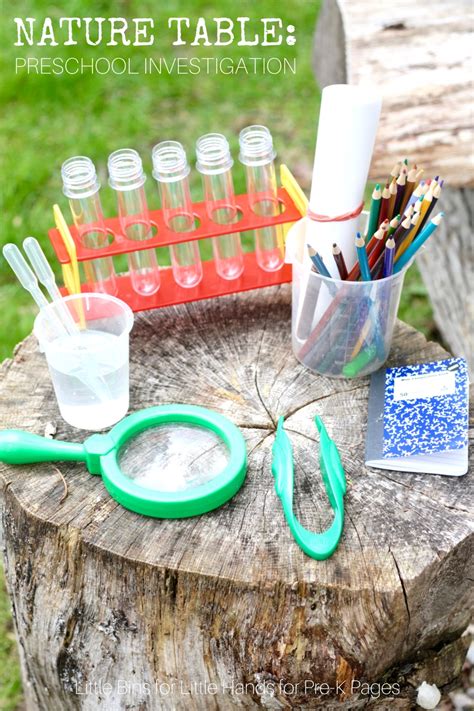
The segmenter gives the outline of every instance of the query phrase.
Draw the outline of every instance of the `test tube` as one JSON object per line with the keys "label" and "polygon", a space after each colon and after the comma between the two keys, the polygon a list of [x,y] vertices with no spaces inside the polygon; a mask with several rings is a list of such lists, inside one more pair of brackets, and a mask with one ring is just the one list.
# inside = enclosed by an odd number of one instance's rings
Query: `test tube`
{"label": "test tube", "polygon": [[[209,219],[218,224],[234,224],[239,218],[236,205],[232,174],[231,170],[233,163],[228,142],[222,134],[210,133],[199,138],[196,144],[197,169],[202,175],[206,209]],[[216,270],[219,276],[229,280],[237,278],[242,274],[244,266],[241,242],[239,232],[213,238],[212,243]]]}
{"label": "test tube", "polygon": [[[153,170],[153,176],[157,180],[161,197],[161,201],[164,220],[167,227],[175,232],[187,232],[195,230],[195,220],[191,198],[188,177],[190,169],[184,148],[178,141],[164,141],[157,144],[152,150]],[[191,288],[197,285],[202,279],[202,265],[200,256],[199,247],[196,241],[191,241],[170,246],[171,259],[174,278],[178,285],[187,288]]]}
{"label": "test tube", "polygon": [[[132,149],[123,149],[113,152],[108,158],[109,185],[116,191],[120,224],[124,236],[131,240],[138,241],[149,240],[152,236],[152,227],[150,222],[144,185],[146,178],[139,153]],[[154,294],[160,288],[160,273],[154,249],[135,251],[128,254],[129,272],[133,289],[139,294],[146,296]]]}
{"label": "test tube", "polygon": [[[88,157],[78,156],[69,159],[64,162],[61,169],[64,196],[68,197],[73,220],[81,241],[84,246],[91,249],[103,248],[109,243],[99,193],[100,185],[93,162]],[[117,291],[116,277],[112,258],[108,256],[84,262],[85,277],[94,291],[115,295]]]}
{"label": "test tube", "polygon": [[[277,183],[274,162],[276,154],[273,145],[273,140],[270,132],[265,126],[253,125],[242,130],[239,135],[240,152],[239,159],[246,168],[246,177],[248,198],[251,209],[258,215],[267,216],[277,216],[280,212],[280,206],[277,194]],[[257,264],[265,271],[278,271],[284,264],[284,249],[283,232],[280,225],[255,229],[255,243]]]}

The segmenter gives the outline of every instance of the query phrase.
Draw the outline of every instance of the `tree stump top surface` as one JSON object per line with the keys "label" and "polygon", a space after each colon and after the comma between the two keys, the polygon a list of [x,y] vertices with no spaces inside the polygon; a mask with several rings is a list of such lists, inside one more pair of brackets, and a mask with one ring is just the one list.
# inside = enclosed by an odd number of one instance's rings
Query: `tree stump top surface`
{"label": "tree stump top surface", "polygon": [[[405,580],[414,580],[467,540],[472,532],[472,473],[460,478],[370,470],[363,466],[369,380],[337,381],[314,375],[302,367],[292,355],[290,340],[290,287],[280,287],[137,315],[131,338],[131,411],[159,404],[184,403],[203,405],[224,414],[242,429],[248,446],[249,464],[245,485],[228,504],[203,516],[177,520],[159,520],[141,516],[123,508],[109,496],[100,478],[89,474],[82,463],[58,463],[69,487],[66,499],[61,478],[52,463],[13,467],[0,464],[3,486],[27,515],[82,541],[83,545],[126,560],[165,569],[260,587],[316,581],[329,588],[399,590]],[[274,488],[271,468],[271,450],[278,417],[283,414],[294,449],[296,482],[295,510],[303,525],[318,532],[331,522],[331,511],[322,485],[318,461],[319,447],[313,417],[321,415],[341,454],[348,482],[345,529],[338,550],[328,561],[318,562],[304,555],[292,539]],[[88,434],[68,427],[59,415],[44,357],[32,335],[19,346],[13,360],[3,363],[0,405],[1,427],[22,428],[42,435],[48,421],[57,423],[56,439],[81,442]],[[399,322],[390,359],[391,364],[415,363],[443,358],[447,353],[411,328]]]}

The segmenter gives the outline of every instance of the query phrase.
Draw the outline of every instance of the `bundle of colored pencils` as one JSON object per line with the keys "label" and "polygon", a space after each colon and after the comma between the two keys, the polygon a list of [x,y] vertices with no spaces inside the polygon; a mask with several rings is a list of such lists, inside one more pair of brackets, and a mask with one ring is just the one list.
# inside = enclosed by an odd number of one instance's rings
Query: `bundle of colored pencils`
{"label": "bundle of colored pencils", "polygon": [[[422,178],[424,171],[415,164],[410,168],[407,160],[395,163],[383,191],[378,183],[373,191],[365,239],[358,231],[355,241],[358,261],[348,270],[341,250],[337,244],[333,244],[333,256],[341,280],[352,281],[368,281],[388,277],[400,271],[412,260],[416,253],[438,226],[443,218],[443,211],[431,218],[434,208],[440,197],[445,182],[438,177],[424,181]],[[309,246],[309,253],[315,269],[321,275],[329,277],[330,273],[319,254]]]}

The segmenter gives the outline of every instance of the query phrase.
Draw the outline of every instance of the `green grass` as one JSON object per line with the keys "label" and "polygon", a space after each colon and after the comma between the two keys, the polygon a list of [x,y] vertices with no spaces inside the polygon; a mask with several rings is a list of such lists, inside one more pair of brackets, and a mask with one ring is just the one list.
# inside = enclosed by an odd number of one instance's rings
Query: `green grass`
{"label": "green grass", "polygon": [[[219,130],[228,136],[235,157],[237,150],[237,136],[241,128],[251,123],[263,123],[271,128],[280,159],[288,163],[306,186],[313,155],[315,128],[319,105],[319,94],[311,72],[312,38],[318,4],[302,0],[278,7],[285,24],[297,24],[297,45],[255,49],[251,47],[172,47],[166,21],[169,16],[216,17],[246,14],[259,17],[276,15],[273,0],[260,0],[256,14],[254,5],[245,2],[237,11],[230,0],[171,2],[161,5],[153,0],[138,0],[134,2],[117,2],[114,6],[114,16],[155,17],[156,47],[122,48],[101,48],[73,47],[13,48],[13,25],[7,17],[0,37],[7,48],[3,67],[6,78],[0,94],[9,108],[2,116],[1,125],[5,141],[3,163],[4,187],[1,217],[1,241],[19,243],[30,233],[41,240],[53,265],[55,260],[46,235],[52,224],[52,204],[58,201],[66,217],[70,219],[67,201],[61,193],[60,165],[68,157],[79,154],[91,156],[97,166],[103,187],[101,196],[105,214],[115,213],[115,197],[106,180],[106,160],[110,152],[121,147],[134,147],[141,153],[149,179],[146,186],[150,206],[157,207],[157,192],[151,173],[150,149],[158,141],[171,138],[183,142],[194,163],[194,143],[201,134]],[[275,56],[297,58],[297,74],[239,76],[141,75],[63,77],[14,75],[13,62],[16,54],[38,56],[130,57],[135,65],[146,56],[163,56],[170,60],[175,56]],[[17,284],[4,260],[0,258],[0,306],[4,315],[0,328],[0,359],[10,356],[16,343],[30,332],[36,309]],[[19,0],[9,12],[10,16],[108,16],[107,3],[73,0],[59,5],[46,2]],[[237,193],[244,191],[244,173],[236,160],[234,180]],[[201,199],[200,177],[192,170],[192,190],[194,199]]]}
{"label": "green grass", "polygon": [[[60,165],[68,157],[79,154],[90,156],[97,165],[103,186],[101,197],[106,215],[115,213],[115,199],[106,182],[106,162],[109,152],[121,147],[133,147],[141,153],[147,173],[151,176],[150,151],[155,142],[170,138],[184,142],[193,161],[195,140],[203,133],[220,130],[229,137],[234,156],[237,152],[237,135],[241,128],[251,123],[263,123],[271,128],[280,160],[286,162],[307,191],[309,187],[320,95],[314,81],[311,66],[313,32],[319,3],[302,0],[276,4],[273,0],[239,3],[238,10],[232,0],[168,0],[167,4],[150,0],[116,0],[112,13],[106,0],[69,0],[60,4],[37,0],[19,0],[5,9],[0,38],[3,48],[1,98],[6,109],[1,116],[3,185],[0,216],[0,241],[21,243],[25,236],[33,235],[40,239],[58,275],[59,271],[46,235],[52,224],[52,204],[58,202],[69,220],[67,201],[61,194]],[[14,75],[15,55],[46,56],[131,56],[134,63],[147,56],[172,58],[174,54],[205,56],[264,56],[264,49],[230,47],[220,48],[173,48],[167,31],[160,32],[169,16],[212,17],[245,15],[262,17],[280,15],[285,24],[296,24],[297,43],[292,49],[285,45],[265,50],[266,56],[297,57],[297,73],[277,76],[146,76],[142,75],[62,77]],[[158,28],[156,47],[138,48],[14,48],[13,17],[110,16],[154,17]],[[19,287],[5,261],[0,256],[0,360],[11,356],[15,345],[30,332],[36,311],[28,295]],[[2,640],[0,644],[0,709],[13,709],[18,699],[19,682],[5,591],[0,590]],[[429,303],[416,268],[411,270],[402,299],[401,317],[428,335],[433,335],[433,321]],[[236,160],[234,180],[237,192],[244,191],[244,173]],[[150,206],[157,206],[156,188],[151,177],[146,186]],[[193,199],[201,199],[199,177],[192,171]],[[3,676],[9,668],[10,684]],[[388,170],[394,157],[388,157]]]}
{"label": "green grass", "polygon": [[[4,78],[0,96],[8,107],[0,121],[4,138],[2,163],[3,177],[0,242],[21,242],[29,233],[39,238],[58,274],[59,270],[46,234],[52,223],[52,204],[58,201],[69,220],[68,204],[61,192],[60,167],[64,159],[75,154],[90,155],[97,165],[103,186],[101,195],[105,213],[111,216],[115,211],[115,198],[106,181],[106,159],[111,151],[124,146],[134,147],[142,154],[147,174],[151,174],[150,149],[157,141],[170,138],[182,141],[193,158],[195,139],[206,131],[222,131],[229,137],[235,156],[239,129],[250,123],[262,123],[271,127],[280,159],[287,163],[307,191],[313,155],[319,95],[311,70],[312,38],[318,4],[299,0],[287,5],[280,2],[278,12],[286,24],[296,24],[297,45],[268,48],[266,56],[297,57],[297,74],[242,76],[141,75],[64,77],[14,75],[14,56],[83,56],[88,59],[102,55],[129,57],[137,64],[146,56],[164,56],[170,61],[174,55],[223,56],[264,56],[264,49],[231,47],[217,48],[172,48],[165,20],[173,15],[209,18],[237,14],[230,0],[170,2],[160,8],[153,0],[122,1],[115,4],[114,15],[155,17],[158,39],[155,47],[130,48],[50,47],[36,48],[14,48],[13,16],[108,16],[108,3],[73,0],[59,5],[45,2],[18,0],[6,16],[0,36],[6,49],[2,65]],[[11,355],[15,345],[30,332],[36,310],[28,295],[19,287],[4,260],[0,257],[0,360]],[[417,272],[410,277],[416,298],[406,289],[402,299],[401,313],[406,320],[431,336],[432,315]],[[258,4],[258,17],[274,16],[276,4],[271,0],[261,0]],[[146,186],[150,206],[157,206],[156,186],[150,177]],[[244,191],[244,174],[236,160],[235,183],[237,192]],[[192,171],[193,198],[201,199],[199,175]],[[252,16],[253,5],[249,3],[246,13]]]}

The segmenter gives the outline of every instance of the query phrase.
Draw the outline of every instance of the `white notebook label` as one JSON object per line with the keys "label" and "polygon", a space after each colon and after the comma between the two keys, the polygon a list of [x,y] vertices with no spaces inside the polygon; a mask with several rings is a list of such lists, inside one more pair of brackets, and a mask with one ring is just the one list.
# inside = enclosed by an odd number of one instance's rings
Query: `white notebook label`
{"label": "white notebook label", "polygon": [[432,372],[415,376],[395,377],[394,382],[394,400],[396,401],[423,398],[428,399],[455,393],[456,388],[455,372],[447,370],[439,372]]}

